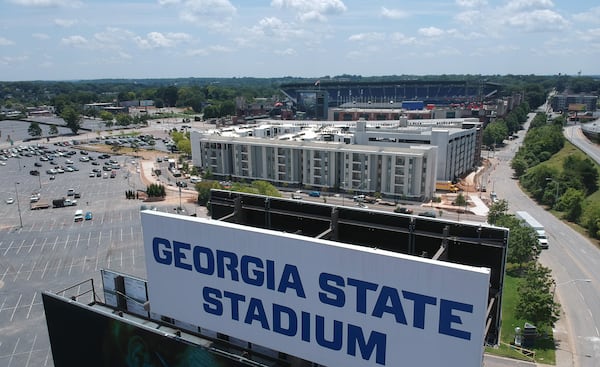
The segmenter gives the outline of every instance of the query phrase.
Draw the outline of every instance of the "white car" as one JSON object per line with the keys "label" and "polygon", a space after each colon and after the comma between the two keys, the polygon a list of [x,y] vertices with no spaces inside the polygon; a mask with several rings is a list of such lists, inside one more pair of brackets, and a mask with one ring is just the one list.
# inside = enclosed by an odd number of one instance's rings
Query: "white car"
{"label": "white car", "polygon": [[74,161],[73,161],[69,159],[68,158],[65,162],[65,164],[70,165],[74,164]]}
{"label": "white car", "polygon": [[90,172],[89,175],[90,178],[92,178],[96,176],[96,173],[94,172]]}
{"label": "white car", "polygon": [[65,171],[69,172],[73,172],[75,171],[72,167],[68,166],[66,168],[65,166]]}
{"label": "white car", "polygon": [[58,173],[64,173],[65,172],[64,169],[61,168],[57,168],[56,171]]}
{"label": "white car", "polygon": [[83,156],[79,158],[79,161],[84,162],[88,162],[90,160],[89,157],[85,156]]}
{"label": "white car", "polygon": [[11,197],[11,198],[6,199],[6,203],[9,204],[13,204],[15,200],[13,200],[15,199]]}

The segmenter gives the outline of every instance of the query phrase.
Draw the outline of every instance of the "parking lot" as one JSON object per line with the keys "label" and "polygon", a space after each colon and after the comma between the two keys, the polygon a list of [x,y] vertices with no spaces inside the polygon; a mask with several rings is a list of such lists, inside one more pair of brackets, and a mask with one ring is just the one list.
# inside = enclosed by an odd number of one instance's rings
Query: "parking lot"
{"label": "parking lot", "polygon": [[[25,366],[53,366],[40,292],[46,290],[56,292],[88,279],[93,279],[97,291],[101,291],[100,269],[106,268],[145,278],[145,268],[139,211],[142,202],[138,200],[127,200],[124,193],[129,190],[145,189],[138,173],[139,162],[130,157],[120,156],[103,159],[98,158],[99,153],[88,153],[100,165],[92,165],[93,161],[81,162],[78,157],[83,156],[77,147],[62,147],[67,151],[76,151],[73,155],[53,157],[57,165],[40,160],[41,155],[9,157],[0,168],[0,366],[18,367]],[[110,170],[116,172],[115,178],[89,177],[93,167],[101,167],[108,159],[116,159],[120,168]],[[66,159],[71,159],[78,171],[51,174],[45,172],[52,167],[67,166]],[[30,210],[31,195],[39,193],[39,202],[48,202],[50,207],[46,209]],[[77,200],[77,205],[53,208],[53,201],[63,197]],[[76,209],[93,213],[92,220],[73,221]],[[159,210],[172,211],[172,205],[157,204]],[[67,195],[70,188],[81,196],[76,199]],[[35,169],[41,173],[37,176],[31,175],[30,171]],[[54,150],[57,146],[46,144],[48,148]],[[7,203],[8,198],[14,198],[14,203]],[[36,162],[41,163],[41,167],[34,166]]]}

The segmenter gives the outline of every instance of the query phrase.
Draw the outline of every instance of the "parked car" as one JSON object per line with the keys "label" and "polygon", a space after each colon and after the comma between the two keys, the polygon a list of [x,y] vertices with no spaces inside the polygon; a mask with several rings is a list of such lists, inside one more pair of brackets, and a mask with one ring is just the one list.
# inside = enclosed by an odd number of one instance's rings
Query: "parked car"
{"label": "parked car", "polygon": [[31,169],[30,174],[35,176],[39,176],[39,174],[40,174],[38,170],[32,170]]}
{"label": "parked car", "polygon": [[93,217],[92,212],[89,211],[85,213],[85,220],[92,220]]}
{"label": "parked car", "polygon": [[11,197],[7,199],[6,198],[6,203],[9,204],[13,204],[15,200],[13,200],[15,199]]}
{"label": "parked car", "polygon": [[405,207],[402,207],[398,206],[394,211],[394,212],[404,214],[412,214],[413,212],[413,210]]}
{"label": "parked car", "polygon": [[42,164],[39,162],[35,162],[34,165],[36,167],[42,167]]}
{"label": "parked car", "polygon": [[417,214],[420,216],[426,217],[435,218],[437,217],[436,213],[432,211],[427,211]]}

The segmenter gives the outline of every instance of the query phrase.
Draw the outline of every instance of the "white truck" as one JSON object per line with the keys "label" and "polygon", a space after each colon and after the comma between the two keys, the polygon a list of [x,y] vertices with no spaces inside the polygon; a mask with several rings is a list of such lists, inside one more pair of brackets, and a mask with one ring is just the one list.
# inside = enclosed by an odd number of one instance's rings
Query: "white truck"
{"label": "white truck", "polygon": [[542,225],[533,217],[527,212],[523,211],[517,211],[515,214],[516,218],[521,220],[528,226],[532,228],[536,231],[537,235],[538,242],[541,249],[548,249],[549,247],[548,239],[545,232],[544,226]]}

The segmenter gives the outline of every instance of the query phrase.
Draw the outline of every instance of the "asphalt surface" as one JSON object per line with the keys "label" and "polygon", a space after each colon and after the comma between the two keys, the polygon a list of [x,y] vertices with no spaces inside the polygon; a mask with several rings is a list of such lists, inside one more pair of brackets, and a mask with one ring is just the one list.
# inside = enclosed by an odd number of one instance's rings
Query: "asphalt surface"
{"label": "asphalt surface", "polygon": [[[89,177],[92,168],[98,168],[89,162],[78,162],[82,154],[78,153],[71,157],[80,171],[56,174],[53,181],[45,171],[52,166],[48,162],[40,162],[38,156],[15,158],[10,158],[0,166],[0,366],[13,367],[40,366],[53,366],[40,292],[45,291],[57,292],[85,280],[93,279],[97,293],[102,294],[101,268],[105,268],[145,278],[145,267],[140,217],[139,213],[141,200],[125,200],[125,191],[143,188],[137,169],[139,163],[130,157],[120,156],[116,158],[121,166],[115,178]],[[29,210],[30,194],[40,192],[40,201],[52,203],[53,199],[67,197],[67,191],[70,187],[81,194],[77,206],[36,210]],[[75,223],[73,217],[76,209],[93,212],[93,219]],[[173,204],[156,203],[157,209],[172,212]],[[35,168],[41,172],[40,176],[32,176],[29,171]],[[58,164],[64,165],[67,158],[57,157]],[[5,203],[8,198],[19,199],[11,204]],[[34,162],[42,163],[42,167],[35,167]],[[58,148],[52,144],[47,147]]]}

